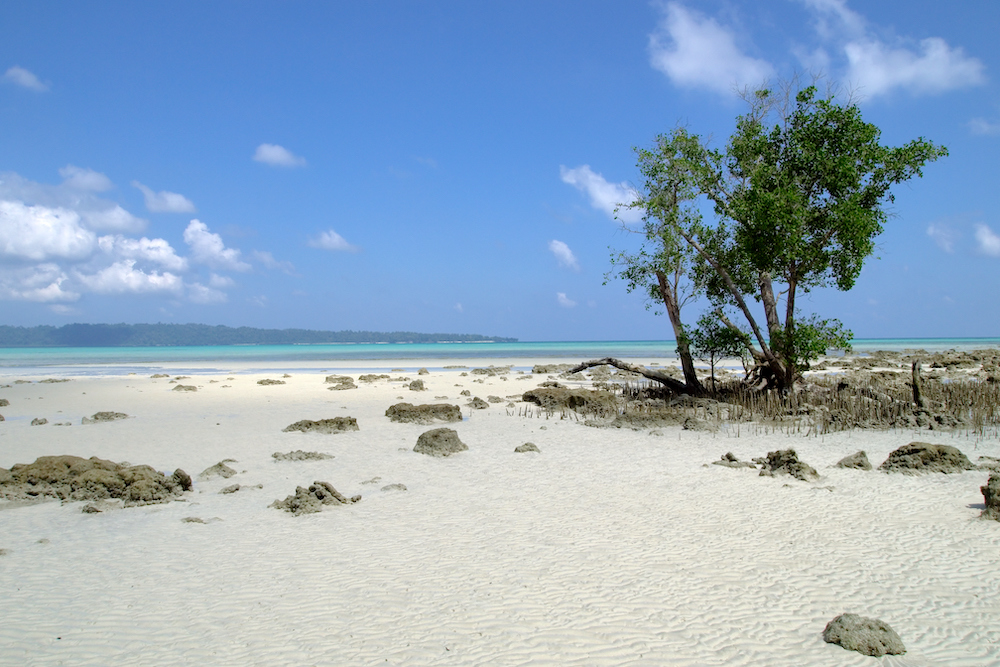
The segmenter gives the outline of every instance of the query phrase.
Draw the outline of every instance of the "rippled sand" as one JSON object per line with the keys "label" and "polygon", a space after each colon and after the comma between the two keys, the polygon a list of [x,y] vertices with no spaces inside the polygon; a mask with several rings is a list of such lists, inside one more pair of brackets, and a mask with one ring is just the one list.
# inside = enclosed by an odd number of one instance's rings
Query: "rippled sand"
{"label": "rippled sand", "polygon": [[[174,392],[167,378],[80,378],[61,384],[23,384],[0,390],[12,405],[0,409],[0,467],[51,454],[96,456],[196,474],[227,457],[237,476],[196,482],[186,501],[84,515],[81,503],[24,505],[0,513],[0,665],[723,665],[868,666],[876,660],[822,642],[822,629],[844,611],[880,618],[898,631],[909,652],[883,661],[887,665],[1000,665],[1000,523],[978,520],[987,472],[912,477],[830,468],[839,458],[864,448],[875,466],[897,447],[916,439],[957,446],[972,458],[1000,455],[1000,443],[931,432],[854,432],[819,438],[682,431],[679,427],[640,431],[589,428],[573,420],[520,417],[502,404],[463,413],[468,419],[453,425],[470,450],[440,460],[412,452],[417,436],[431,426],[390,423],[383,411],[396,402],[434,402],[437,395],[464,406],[463,388],[480,397],[517,395],[545,379],[487,378],[480,384],[457,368],[421,376],[430,390],[411,393],[402,382],[362,384],[358,390],[328,391],[322,380],[331,370],[285,377],[286,385],[258,386],[259,374],[201,375],[180,382],[199,386],[198,392]],[[824,476],[814,484],[706,464],[729,450],[744,460],[789,446]],[[315,480],[330,481],[344,496],[363,495],[359,503],[296,518],[267,506]],[[295,420],[355,416],[361,430],[332,435],[281,432]],[[270,454],[300,449],[330,453],[333,460],[275,462]],[[79,419],[101,409],[126,412],[132,419],[82,426]],[[513,448],[530,440],[541,453],[515,454]],[[217,491],[236,482],[242,490],[225,496]],[[29,426],[33,417],[48,417],[48,426]],[[381,491],[389,484],[405,484],[407,491]]]}

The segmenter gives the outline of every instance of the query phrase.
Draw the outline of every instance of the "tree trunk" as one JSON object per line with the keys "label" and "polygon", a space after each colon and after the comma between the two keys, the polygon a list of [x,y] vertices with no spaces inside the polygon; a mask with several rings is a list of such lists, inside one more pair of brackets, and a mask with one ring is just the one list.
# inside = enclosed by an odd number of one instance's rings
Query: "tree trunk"
{"label": "tree trunk", "polygon": [[615,358],[610,357],[583,362],[567,372],[576,373],[595,366],[608,365],[624,370],[636,373],[646,378],[661,383],[676,394],[686,394],[691,393],[686,384],[661,372],[647,369],[641,366],[630,364]]}
{"label": "tree trunk", "polygon": [[680,306],[675,292],[661,271],[656,271],[658,282],[659,291],[672,326],[677,344],[677,352],[680,359],[685,382],[688,388],[688,393],[697,394],[705,393],[697,377],[690,349],[690,345],[684,332],[680,314]]}

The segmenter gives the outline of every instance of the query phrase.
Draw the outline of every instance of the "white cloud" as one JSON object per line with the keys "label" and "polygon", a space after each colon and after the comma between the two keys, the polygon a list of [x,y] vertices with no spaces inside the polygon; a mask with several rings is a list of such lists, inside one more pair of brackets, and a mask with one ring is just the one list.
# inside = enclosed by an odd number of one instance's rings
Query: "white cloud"
{"label": "white cloud", "polygon": [[558,292],[556,295],[558,303],[561,307],[568,308],[576,307],[577,303],[576,302],[568,298],[566,294],[562,292]]}
{"label": "white cloud", "polygon": [[44,92],[49,90],[49,87],[38,79],[36,75],[24,68],[15,65],[9,68],[2,77],[3,81],[7,82],[38,92]]}
{"label": "white cloud", "polygon": [[1000,123],[994,123],[980,117],[981,118],[974,118],[968,122],[967,126],[968,126],[973,135],[994,136],[1000,136]]}
{"label": "white cloud", "polygon": [[601,174],[593,172],[588,164],[571,169],[561,165],[560,170],[561,180],[587,194],[593,207],[604,212],[610,218],[615,219],[615,209],[621,207],[617,214],[619,220],[627,224],[632,224],[641,221],[643,213],[639,210],[623,208],[624,206],[634,202],[639,194],[625,182],[616,184],[608,182]]}
{"label": "white cloud", "polygon": [[580,267],[574,254],[567,244],[558,240],[551,240],[548,245],[549,249],[557,259],[559,266],[576,271],[580,271]]}
{"label": "white cloud", "polygon": [[80,225],[80,216],[75,212],[60,208],[50,208],[42,206],[27,206],[19,201],[0,201],[0,255],[35,261],[42,261],[49,258],[82,259],[91,253],[95,244],[95,234]]}
{"label": "white cloud", "polygon": [[954,253],[954,241],[956,237],[956,233],[949,227],[942,225],[935,225],[933,224],[928,226],[926,231],[928,236],[932,238],[936,245],[947,253]]}
{"label": "white cloud", "polygon": [[359,248],[349,243],[333,229],[322,232],[318,238],[308,240],[308,245],[312,247],[334,251],[354,252],[358,252]]}
{"label": "white cloud", "polygon": [[879,38],[869,27],[864,17],[848,8],[845,0],[802,0],[804,4],[815,11],[817,16],[815,27],[820,37],[834,43],[846,60],[843,78],[849,87],[870,98],[902,88],[914,95],[935,94],[985,83],[985,66],[979,59],[967,56],[960,47],[952,48],[940,37],[928,37],[917,42],[911,39],[892,38],[890,44]]}
{"label": "white cloud", "polygon": [[459,302],[457,303],[456,303],[454,307],[457,312],[461,313],[465,312],[464,311],[463,305]]}
{"label": "white cloud", "polygon": [[100,192],[109,190],[114,187],[112,182],[105,174],[89,169],[77,167],[73,165],[68,165],[58,170],[64,180],[63,184],[71,188],[79,190]]}
{"label": "white cloud", "polygon": [[665,8],[665,15],[657,31],[649,36],[650,65],[668,76],[676,85],[708,89],[723,94],[732,94],[743,85],[759,86],[773,74],[773,68],[767,61],[751,57],[743,53],[737,45],[734,31],[675,2],[669,2]]}
{"label": "white cloud", "polygon": [[984,254],[995,257],[1000,257],[1000,236],[996,235],[986,224],[977,224],[976,229],[975,236],[979,250]]}
{"label": "white cloud", "polygon": [[181,194],[167,191],[154,192],[152,189],[137,181],[132,181],[131,185],[143,192],[145,204],[148,210],[152,212],[166,212],[187,213],[194,212],[196,209],[193,203]]}
{"label": "white cloud", "polygon": [[275,269],[280,270],[290,275],[294,274],[295,268],[292,262],[276,260],[271,252],[265,251],[254,250],[250,254],[253,259],[261,263],[265,268],[274,270]]}
{"label": "white cloud", "polygon": [[209,305],[223,303],[227,301],[227,295],[222,291],[208,287],[196,282],[188,285],[188,297],[191,302],[204,305]]}
{"label": "white cloud", "polygon": [[186,259],[178,256],[170,244],[164,238],[149,239],[145,237],[138,239],[127,238],[121,235],[112,236],[108,235],[98,238],[98,246],[105,252],[119,258],[148,261],[159,265],[166,269],[177,272],[182,272],[188,269],[188,263]]}
{"label": "white cloud", "polygon": [[253,160],[274,166],[287,167],[305,166],[306,161],[303,157],[297,156],[282,146],[273,144],[262,143],[257,148],[253,157]]}
{"label": "white cloud", "polygon": [[183,287],[183,280],[178,276],[168,272],[161,273],[154,271],[148,273],[140,269],[135,269],[135,260],[128,259],[119,261],[92,275],[85,275],[78,272],[77,278],[80,282],[94,292],[106,294],[137,293],[158,292],[162,291],[177,292]]}
{"label": "white cloud", "polygon": [[223,276],[213,273],[210,274],[209,286],[216,289],[224,289],[233,287],[235,284],[234,280],[227,276]]}
{"label": "white cloud", "polygon": [[90,170],[79,170],[71,165],[59,170],[66,180],[58,185],[43,184],[30,181],[12,172],[0,173],[0,199],[21,202],[25,204],[70,210],[77,213],[86,227],[96,231],[141,232],[148,222],[133,215],[114,202],[94,196],[93,190],[111,183],[104,175]]}
{"label": "white cloud", "polygon": [[220,236],[209,231],[207,225],[196,219],[190,221],[182,236],[191,249],[191,261],[204,264],[213,268],[237,271],[248,271],[252,267],[247,263],[241,260],[241,253],[238,249],[226,248]]}
{"label": "white cloud", "polygon": [[129,232],[133,233],[140,232],[146,227],[147,221],[134,216],[118,205],[101,210],[80,211],[83,219],[89,228],[99,231]]}
{"label": "white cloud", "polygon": [[55,264],[48,263],[32,267],[9,270],[0,270],[0,299],[9,300],[20,300],[44,303],[70,302],[80,299],[80,293],[64,289],[62,285],[67,279],[66,274]]}

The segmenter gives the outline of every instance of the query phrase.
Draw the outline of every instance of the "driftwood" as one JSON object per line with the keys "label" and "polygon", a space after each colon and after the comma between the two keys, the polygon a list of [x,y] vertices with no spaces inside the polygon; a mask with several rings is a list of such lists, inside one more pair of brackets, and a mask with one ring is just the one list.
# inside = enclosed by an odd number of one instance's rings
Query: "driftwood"
{"label": "driftwood", "polygon": [[636,373],[646,378],[661,383],[676,394],[689,394],[693,393],[684,383],[662,372],[651,370],[641,366],[630,364],[618,359],[609,357],[584,362],[569,370],[568,373],[576,373],[596,366],[607,365],[623,370]]}

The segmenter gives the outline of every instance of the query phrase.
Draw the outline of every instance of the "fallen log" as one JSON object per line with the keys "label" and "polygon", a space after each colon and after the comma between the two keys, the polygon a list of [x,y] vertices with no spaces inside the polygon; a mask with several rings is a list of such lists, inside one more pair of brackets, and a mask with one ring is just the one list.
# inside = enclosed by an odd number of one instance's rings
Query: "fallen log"
{"label": "fallen log", "polygon": [[646,378],[661,383],[676,394],[690,394],[694,393],[687,387],[685,383],[662,372],[648,369],[638,365],[630,364],[618,359],[610,357],[583,362],[566,373],[576,373],[596,366],[607,365],[623,370],[636,373]]}

